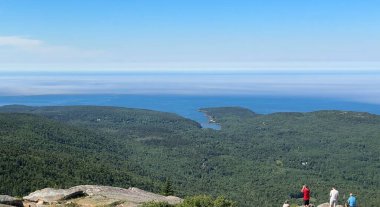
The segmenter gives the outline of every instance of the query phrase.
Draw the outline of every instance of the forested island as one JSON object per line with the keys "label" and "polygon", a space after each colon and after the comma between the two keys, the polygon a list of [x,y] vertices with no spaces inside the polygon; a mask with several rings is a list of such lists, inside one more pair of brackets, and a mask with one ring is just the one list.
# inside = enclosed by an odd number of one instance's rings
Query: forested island
{"label": "forested island", "polygon": [[[330,188],[335,185],[341,193],[341,199],[350,192],[355,192],[362,206],[371,207],[379,206],[380,200],[380,116],[362,112],[338,111],[320,111],[304,113],[276,113],[265,115],[255,113],[247,109],[236,107],[206,108],[199,109],[222,126],[221,130],[204,129],[196,122],[171,113],[129,108],[92,106],[63,106],[35,107],[12,105],[0,107],[0,181],[0,193],[15,196],[22,196],[44,187],[65,188],[83,184],[105,185],[125,188],[136,187],[159,194],[169,180],[175,196],[183,197],[207,194],[214,197],[221,196],[236,201],[238,206],[279,206],[288,198],[289,194],[298,192],[303,184],[309,184],[313,203],[323,203],[327,201]],[[290,202],[300,204],[299,200],[294,199]]]}

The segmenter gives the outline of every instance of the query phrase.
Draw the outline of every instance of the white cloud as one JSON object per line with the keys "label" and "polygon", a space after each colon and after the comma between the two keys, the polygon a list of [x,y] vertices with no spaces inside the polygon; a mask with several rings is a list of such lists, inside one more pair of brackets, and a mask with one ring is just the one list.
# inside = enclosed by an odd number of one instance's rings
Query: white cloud
{"label": "white cloud", "polygon": [[43,43],[41,40],[39,40],[33,39],[21,37],[15,36],[0,36],[0,46],[10,46],[12,47],[23,48],[38,47],[44,44]]}
{"label": "white cloud", "polygon": [[89,62],[101,59],[107,56],[106,52],[99,50],[93,50],[64,45],[53,45],[41,40],[16,36],[0,36],[0,70],[7,68],[12,68],[29,67],[35,69],[34,66],[50,64],[63,65],[67,65],[68,63]]}

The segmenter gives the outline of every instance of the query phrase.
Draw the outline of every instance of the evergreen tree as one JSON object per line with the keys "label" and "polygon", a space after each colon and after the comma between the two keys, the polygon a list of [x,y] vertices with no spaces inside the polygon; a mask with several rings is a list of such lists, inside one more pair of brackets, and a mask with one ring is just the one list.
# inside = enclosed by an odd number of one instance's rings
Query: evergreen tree
{"label": "evergreen tree", "polygon": [[164,184],[162,191],[162,194],[166,196],[174,195],[174,192],[171,181],[169,180],[171,179],[167,179],[165,183]]}

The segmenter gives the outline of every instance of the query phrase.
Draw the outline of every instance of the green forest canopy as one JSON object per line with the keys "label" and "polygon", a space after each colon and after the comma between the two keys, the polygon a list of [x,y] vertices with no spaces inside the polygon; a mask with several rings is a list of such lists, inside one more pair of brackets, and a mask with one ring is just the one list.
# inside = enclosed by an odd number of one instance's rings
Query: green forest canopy
{"label": "green forest canopy", "polygon": [[113,107],[87,106],[41,107],[14,106],[0,107],[0,180],[0,194],[24,195],[32,191],[46,187],[69,187],[80,184],[98,184],[125,187],[133,186],[159,193],[169,178],[175,195],[182,197],[203,194],[214,196],[223,195],[238,202],[238,206],[253,206],[259,203],[262,206],[280,205],[292,193],[298,192],[303,183],[311,187],[313,201],[323,203],[328,201],[328,193],[332,185],[336,185],[342,197],[352,191],[356,193],[360,203],[365,206],[378,206],[380,190],[380,116],[361,112],[335,111],[321,111],[305,113],[277,113],[265,115],[256,114],[247,109],[235,107],[209,108],[200,109],[222,125],[222,130],[202,129],[198,123],[174,114],[148,110]]}

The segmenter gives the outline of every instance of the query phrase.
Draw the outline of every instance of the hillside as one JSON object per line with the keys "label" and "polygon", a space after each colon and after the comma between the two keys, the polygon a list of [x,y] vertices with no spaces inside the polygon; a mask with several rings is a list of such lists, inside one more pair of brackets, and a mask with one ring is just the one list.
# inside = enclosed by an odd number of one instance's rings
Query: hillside
{"label": "hillside", "polygon": [[[335,184],[343,195],[351,191],[356,192],[362,204],[366,206],[377,206],[380,201],[378,197],[380,184],[380,116],[365,113],[336,111],[322,111],[307,113],[279,113],[260,115],[246,109],[231,107],[200,109],[222,125],[222,130],[201,129],[199,124],[173,114],[146,110],[87,106],[53,107],[0,106],[1,127],[0,140],[7,148],[1,148],[1,170],[6,173],[0,175],[2,180],[6,180],[0,189],[0,194],[20,195],[45,187],[67,187],[84,183],[110,185],[124,187],[135,186],[158,193],[166,179],[171,179],[176,194],[181,197],[206,193],[214,196],[223,195],[239,202],[239,206],[253,206],[257,203],[266,206],[280,205],[291,193],[298,192],[303,183],[307,183],[311,188],[313,198],[318,204],[327,201],[330,186]],[[36,174],[31,173],[24,176],[19,170],[21,165],[24,172],[32,172],[38,169]],[[14,164],[17,160],[22,160],[21,164]],[[23,178],[32,175],[30,180]]]}
{"label": "hillside", "polygon": [[0,164],[2,185],[0,185],[0,194],[20,195],[45,187],[65,187],[83,183],[104,184],[127,187],[131,185],[149,183],[147,186],[152,185],[151,181],[129,171],[126,163],[123,162],[126,155],[120,153],[120,147],[113,141],[90,130],[69,125],[42,117],[28,114],[0,114],[0,157],[1,155]]}

